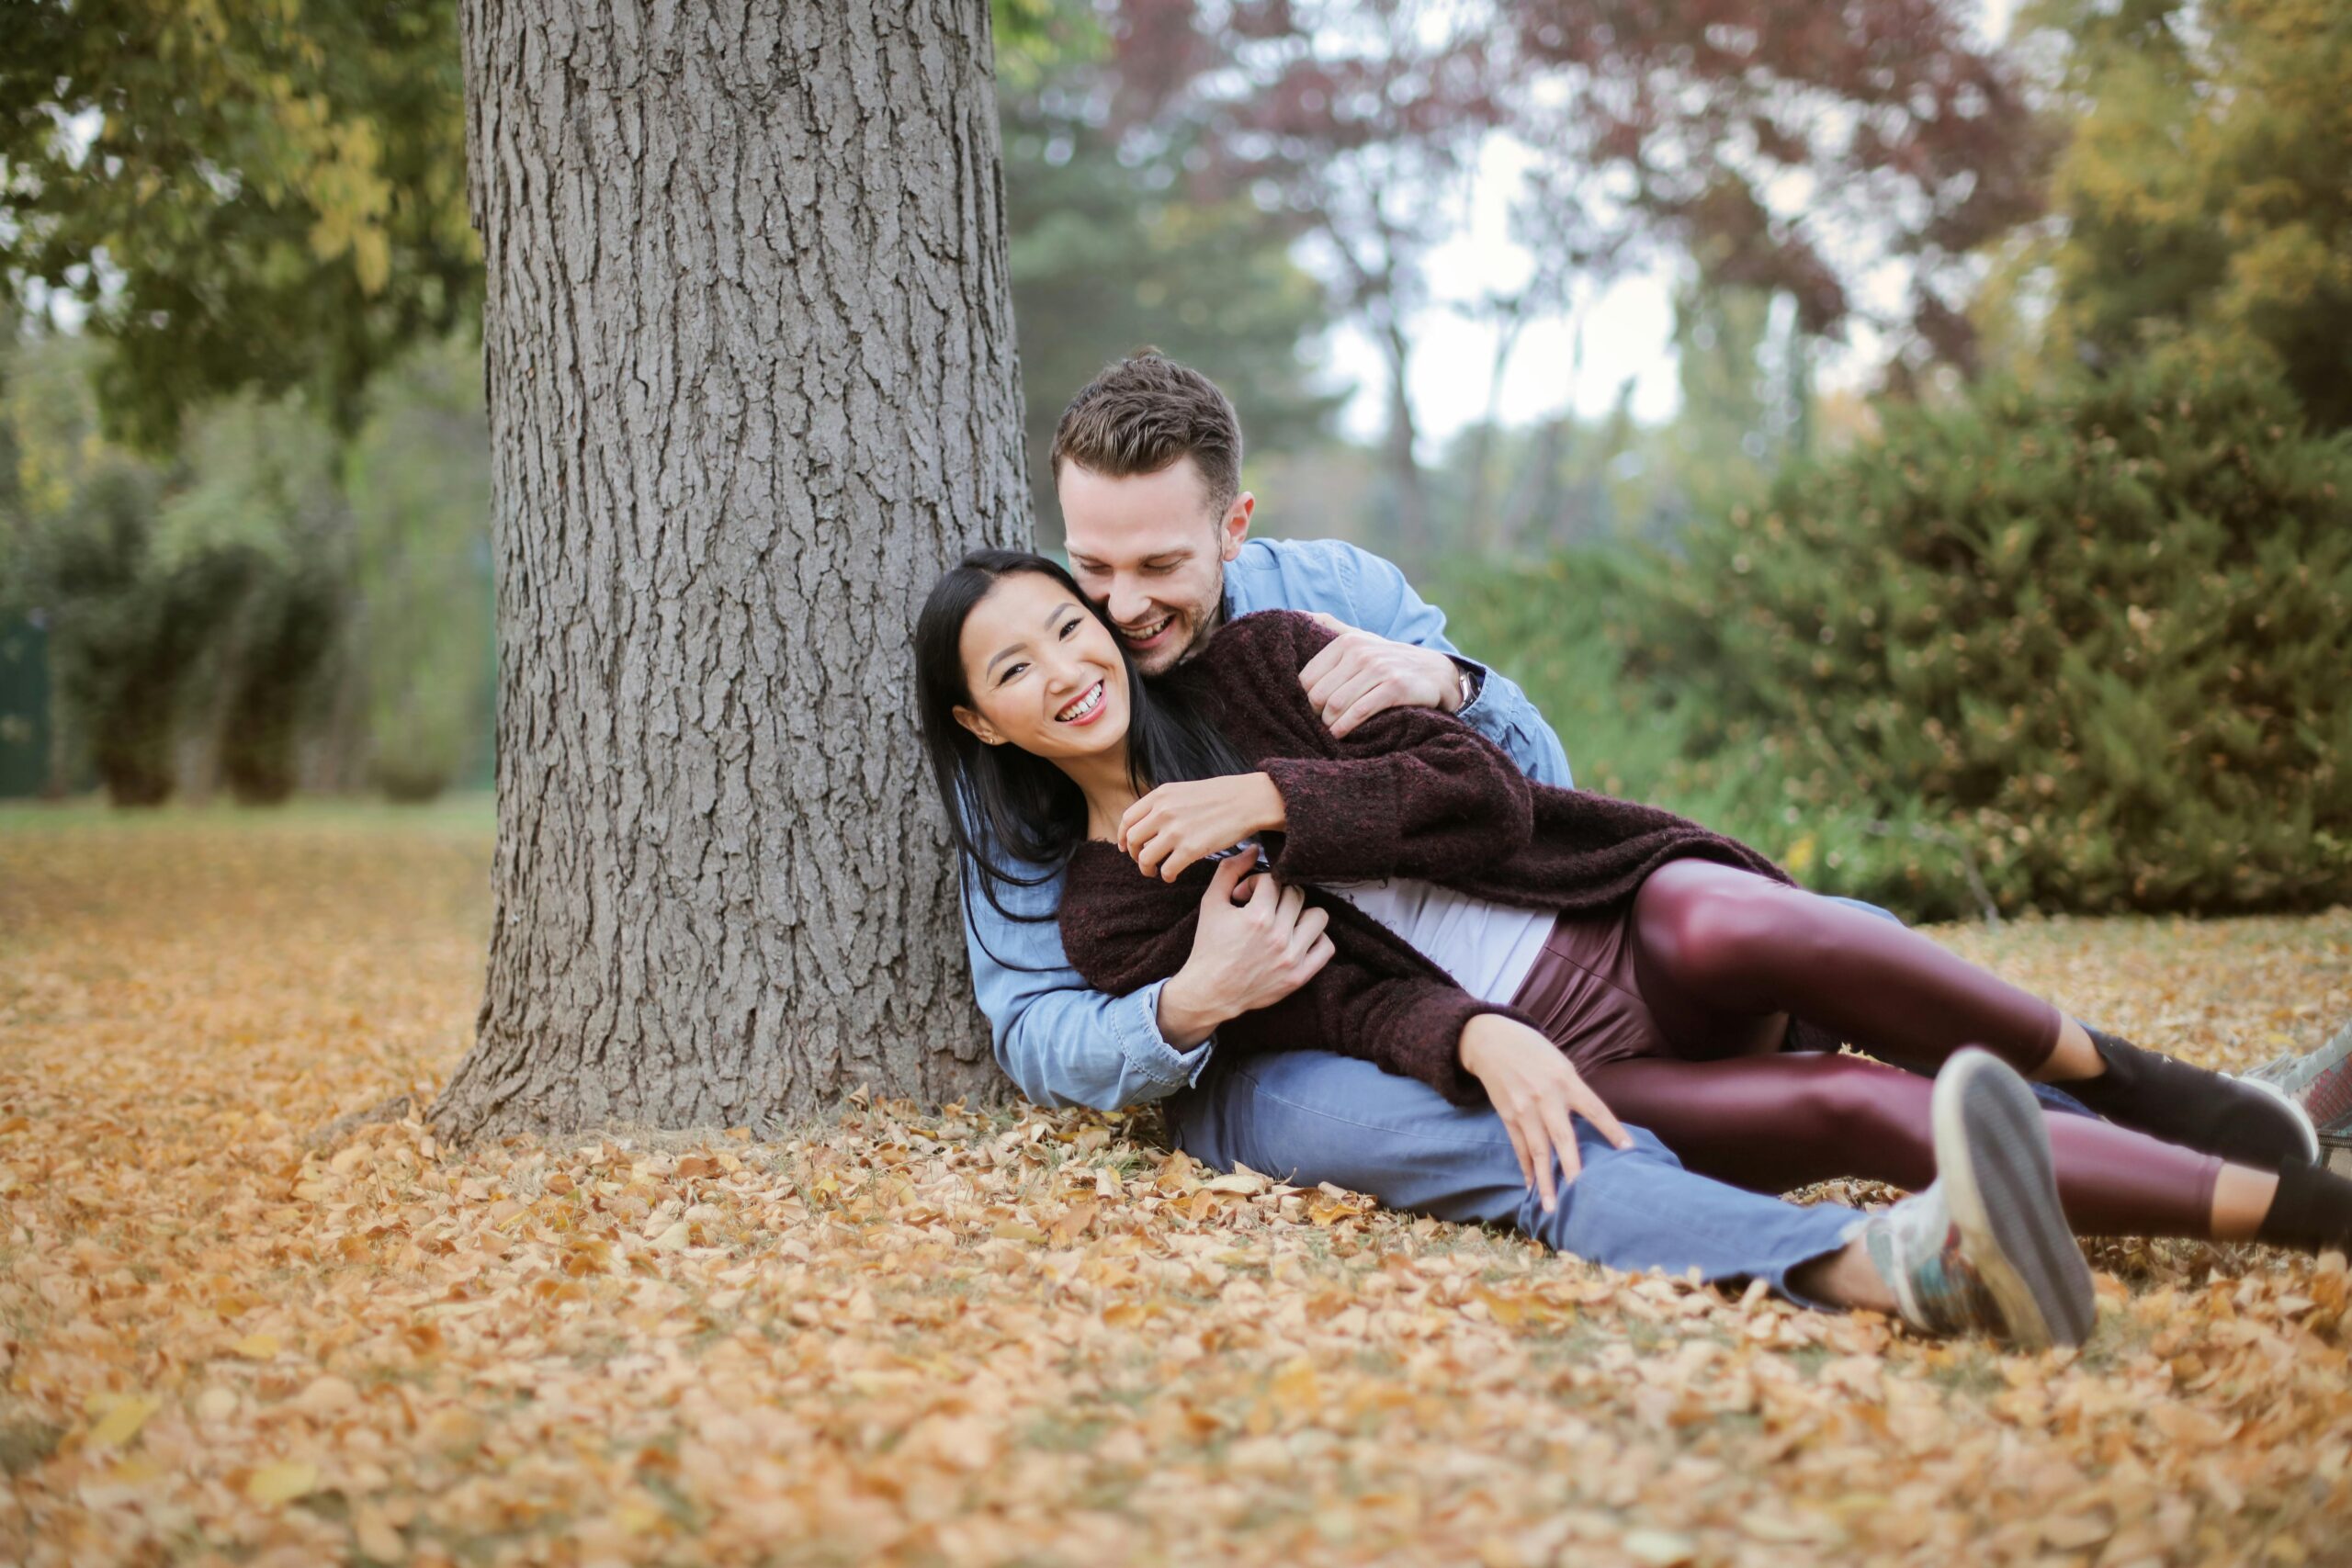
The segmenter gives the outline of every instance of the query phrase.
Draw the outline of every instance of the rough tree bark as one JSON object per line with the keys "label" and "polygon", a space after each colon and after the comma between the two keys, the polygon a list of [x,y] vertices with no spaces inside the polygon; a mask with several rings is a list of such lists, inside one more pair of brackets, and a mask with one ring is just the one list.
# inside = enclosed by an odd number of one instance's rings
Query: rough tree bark
{"label": "rough tree bark", "polygon": [[951,858],[925,777],[911,700],[910,624],[932,579],[967,548],[1029,539],[987,0],[931,0],[874,7],[757,0],[678,6],[644,0],[464,0],[471,207],[487,251],[487,376],[494,450],[501,677],[495,915],[477,1042],[434,1109],[435,1123],[458,1137],[607,1123],[742,1124],[818,1110],[862,1084],[933,1101],[986,1089],[996,1077],[967,980]]}

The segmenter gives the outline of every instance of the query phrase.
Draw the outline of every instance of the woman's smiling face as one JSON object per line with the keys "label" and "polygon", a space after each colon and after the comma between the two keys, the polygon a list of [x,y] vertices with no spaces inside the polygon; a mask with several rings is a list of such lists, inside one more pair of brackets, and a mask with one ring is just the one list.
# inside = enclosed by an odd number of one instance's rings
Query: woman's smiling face
{"label": "woman's smiling face", "polygon": [[956,718],[986,743],[1012,745],[1046,759],[1094,756],[1125,742],[1131,713],[1123,658],[1110,630],[1060,582],[1033,570],[1003,575],[969,614],[961,631],[960,652],[971,706],[956,708]]}

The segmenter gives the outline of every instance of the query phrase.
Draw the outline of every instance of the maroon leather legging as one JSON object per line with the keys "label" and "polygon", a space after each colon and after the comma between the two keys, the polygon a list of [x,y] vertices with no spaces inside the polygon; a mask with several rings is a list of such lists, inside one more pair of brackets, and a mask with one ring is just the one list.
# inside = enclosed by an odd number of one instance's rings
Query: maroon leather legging
{"label": "maroon leather legging", "polygon": [[[1685,860],[1666,864],[1645,882],[1627,926],[1635,976],[1665,1052],[1588,1067],[1586,1078],[1623,1122],[1649,1128],[1691,1168],[1752,1189],[1775,1192],[1837,1176],[1872,1179],[1916,1190],[1934,1178],[1929,1081],[1900,1068],[1845,1055],[1780,1052],[1785,1015],[1795,1014],[1883,1058],[1933,1067],[1962,1045],[1982,1045],[2031,1074],[2054,1048],[2062,1019],[2054,1008],[1895,923],[1849,906],[1711,863]],[[2047,1116],[2062,1202],[2082,1234],[2210,1236],[2213,1190],[2222,1161],[2088,1116]]]}

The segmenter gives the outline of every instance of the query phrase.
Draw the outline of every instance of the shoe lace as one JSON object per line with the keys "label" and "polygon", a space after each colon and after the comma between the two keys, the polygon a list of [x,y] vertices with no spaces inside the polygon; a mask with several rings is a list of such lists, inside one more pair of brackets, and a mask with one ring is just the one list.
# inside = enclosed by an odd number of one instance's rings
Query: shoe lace
{"label": "shoe lace", "polygon": [[1876,1215],[1884,1250],[1878,1253],[1883,1271],[1903,1276],[1895,1292],[1904,1317],[1916,1329],[1937,1337],[1977,1330],[1999,1333],[2005,1325],[1995,1300],[1962,1247],[1960,1232],[1933,1188]]}
{"label": "shoe lace", "polygon": [[1922,1321],[1919,1326],[1938,1334],[1955,1334],[1976,1329],[1998,1328],[2003,1321],[1996,1303],[1978,1271],[1962,1252],[1958,1227],[1949,1225],[1939,1246],[1917,1260],[1909,1275],[1914,1303]]}

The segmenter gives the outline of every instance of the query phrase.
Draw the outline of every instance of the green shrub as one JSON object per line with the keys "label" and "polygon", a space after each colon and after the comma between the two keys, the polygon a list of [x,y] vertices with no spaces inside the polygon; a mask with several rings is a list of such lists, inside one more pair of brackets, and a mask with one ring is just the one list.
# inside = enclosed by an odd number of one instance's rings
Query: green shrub
{"label": "green shrub", "polygon": [[1653,579],[1664,567],[1621,546],[1577,548],[1544,563],[1458,562],[1436,587],[1455,644],[1520,682],[1559,734],[1578,786],[1663,807],[1736,837],[1775,857],[1820,891],[1873,895],[1911,918],[1979,912],[1962,862],[1914,804],[1884,820],[1860,811],[1801,812],[1788,802],[1778,783],[1749,767],[1687,758],[1694,716],[1690,689],[1669,671],[1641,680],[1624,669],[1624,628],[1659,592]]}
{"label": "green shrub", "polygon": [[1431,595],[1449,614],[1448,637],[1465,652],[1503,671],[1528,693],[1563,740],[1577,785],[1614,795],[1668,803],[1659,797],[1683,746],[1678,716],[1622,673],[1622,654],[1610,633],[1628,594],[1639,592],[1641,567],[1628,550],[1584,547],[1541,562],[1456,561],[1440,579]]}
{"label": "green shrub", "polygon": [[491,745],[494,670],[489,528],[492,513],[489,440],[481,397],[480,349],[460,339],[420,349],[382,378],[371,395],[375,411],[354,444],[351,464],[356,583],[371,774],[379,789],[394,801],[422,802],[481,771]]}
{"label": "green shrub", "polygon": [[1961,409],[1893,411],[1880,445],[1782,475],[1765,505],[1690,531],[1682,558],[1623,574],[1612,622],[1625,672],[1682,753],[1659,779],[1665,805],[1731,794],[1734,832],[1778,822],[1782,837],[1758,845],[1790,856],[1792,831],[1831,846],[1809,879],[1925,915],[1969,909],[1968,869],[2003,908],[2222,911],[2312,908],[2352,897],[2352,441],[2309,436],[2288,393],[2256,378],[2143,371],[2046,392],[1989,388]]}
{"label": "green shrub", "polygon": [[292,794],[296,782],[296,746],[309,704],[343,619],[343,599],[334,577],[316,568],[291,570],[275,562],[254,561],[226,665],[227,690],[220,738],[221,772],[236,798],[244,805],[279,805]]}
{"label": "green shrub", "polygon": [[155,806],[169,796],[175,784],[174,750],[188,671],[213,636],[237,589],[237,570],[219,555],[164,559],[154,548],[159,482],[154,471],[128,458],[100,462],[74,493],[58,527],[43,538],[39,577],[55,617],[52,645],[62,694],[78,716],[99,779],[117,806]]}

